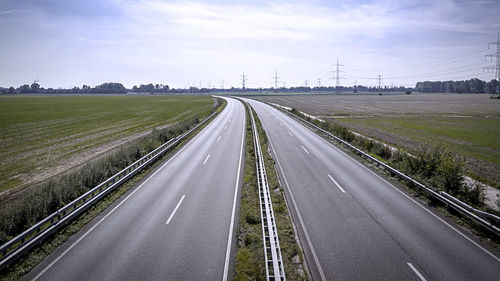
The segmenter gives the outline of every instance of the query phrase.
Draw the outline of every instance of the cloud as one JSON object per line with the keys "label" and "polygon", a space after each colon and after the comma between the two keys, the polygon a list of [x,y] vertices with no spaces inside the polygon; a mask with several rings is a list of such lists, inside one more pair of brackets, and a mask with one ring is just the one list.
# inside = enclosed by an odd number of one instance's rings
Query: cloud
{"label": "cloud", "polygon": [[169,3],[155,0],[138,2],[130,2],[124,5],[129,15],[139,24],[149,26],[159,34],[167,30],[173,30],[183,35],[204,38],[227,39],[259,39],[264,40],[273,39],[308,40],[322,37],[326,35],[350,33],[375,36],[395,25],[394,21],[390,18],[386,17],[383,9],[377,5],[362,5],[347,11],[328,7],[318,7],[301,4],[280,4],[272,3],[259,6],[231,5],[217,5],[192,2],[188,3],[182,2]]}
{"label": "cloud", "polygon": [[5,15],[14,13],[18,11],[18,9],[9,9],[7,10],[0,10],[0,15]]}

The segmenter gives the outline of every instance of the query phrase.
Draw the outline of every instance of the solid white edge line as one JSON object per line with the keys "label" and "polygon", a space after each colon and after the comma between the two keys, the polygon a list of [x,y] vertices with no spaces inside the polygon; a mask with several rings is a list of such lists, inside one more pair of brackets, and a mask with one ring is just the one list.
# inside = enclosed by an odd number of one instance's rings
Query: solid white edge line
{"label": "solid white edge line", "polygon": [[[243,120],[242,140],[240,150],[240,156],[238,166],[237,178],[235,186],[233,204],[232,211],[231,220],[228,237],[226,253],[225,261],[222,281],[228,281],[228,275],[230,259],[231,246],[235,217],[236,207],[238,195],[238,191],[241,169],[242,158],[244,153],[243,146],[245,141],[246,123],[246,113],[245,113]],[[242,105],[246,112],[246,110],[243,104]]]}
{"label": "solid white edge line", "polygon": [[[189,146],[192,142],[198,138],[201,134],[209,126],[207,126],[194,137],[176,153],[169,159],[158,169],[152,174],[142,183],[126,197],[123,200],[86,232],[73,243],[62,253],[53,261],[48,265],[37,275],[31,280],[34,281],[38,279],[56,263],[62,258],[73,248],[91,232],[98,226],[134,194],[139,190],[154,176],[159,172],[174,159],[178,155]],[[215,119],[211,121],[208,125],[211,125],[223,114],[219,114]]]}
{"label": "solid white edge line", "polygon": [[219,136],[217,140],[217,142],[219,142],[221,138],[221,136]]}
{"label": "solid white edge line", "polygon": [[[432,212],[423,206],[415,200],[408,195],[397,188],[379,175],[374,172],[367,167],[362,164],[342,150],[326,140],[308,127],[296,121],[294,121],[307,129],[314,134],[315,134],[322,140],[329,145],[349,158],[355,163],[374,175],[389,186],[397,191],[431,215],[448,227],[461,236],[471,243],[490,256],[498,262],[500,262],[500,258],[493,254],[489,251],[467,236],[454,227]],[[292,118],[285,115],[283,115],[289,118]]]}
{"label": "solid white edge line", "polygon": [[210,154],[208,154],[203,163],[204,166],[210,157]]}
{"label": "solid white edge line", "polygon": [[345,193],[345,191],[333,178],[329,173],[328,176],[339,189],[344,193]]}
{"label": "solid white edge line", "polygon": [[[276,159],[276,163],[280,171],[286,186],[288,190],[298,218],[302,229],[304,233],[308,245],[321,278],[323,281],[327,280],[314,248],[312,243],[308,232],[306,228],[300,212],[297,205],[292,192],[290,186],[281,166],[279,159],[275,151],[274,147],[270,138],[268,138],[269,143],[272,150]],[[267,131],[264,124],[262,123],[265,131]]]}
{"label": "solid white edge line", "polygon": [[412,270],[419,278],[422,281],[426,281],[426,280],[420,272],[414,267],[412,263],[408,262],[407,264]]}
{"label": "solid white edge line", "polygon": [[185,195],[183,195],[178,203],[171,214],[167,220],[165,224],[167,224],[168,225],[175,214],[177,210],[183,201],[185,197]]}
{"label": "solid white edge line", "polygon": [[308,154],[309,154],[309,151],[302,145],[301,144],[302,149]]}

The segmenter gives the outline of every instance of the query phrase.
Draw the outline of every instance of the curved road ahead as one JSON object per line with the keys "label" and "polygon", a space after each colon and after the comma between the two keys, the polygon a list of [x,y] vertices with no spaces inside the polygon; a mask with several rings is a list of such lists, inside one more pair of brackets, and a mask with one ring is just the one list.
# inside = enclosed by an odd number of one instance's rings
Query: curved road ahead
{"label": "curved road ahead", "polygon": [[240,182],[244,162],[245,110],[241,103],[233,99],[227,99],[228,103],[222,113],[194,138],[150,176],[87,226],[22,279],[27,280],[205,280],[220,280],[231,276],[230,256],[235,246],[234,238],[235,220],[238,211],[236,204],[239,196]]}
{"label": "curved road ahead", "polygon": [[275,108],[257,101],[250,101],[267,132],[293,217],[314,280],[500,280],[500,259],[474,238],[451,225],[448,221],[401,191],[316,134]]}

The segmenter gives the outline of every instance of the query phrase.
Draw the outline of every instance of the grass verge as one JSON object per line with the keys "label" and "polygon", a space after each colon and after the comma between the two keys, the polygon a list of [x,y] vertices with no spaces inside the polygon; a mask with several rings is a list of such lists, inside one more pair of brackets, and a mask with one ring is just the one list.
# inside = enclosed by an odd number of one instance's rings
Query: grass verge
{"label": "grass verge", "polygon": [[[242,189],[239,224],[237,234],[237,242],[238,248],[236,256],[236,267],[234,280],[265,280],[264,254],[262,236],[262,229],[260,217],[259,197],[255,161],[255,154],[253,146],[253,139],[249,111],[247,111],[246,146],[245,171]],[[310,279],[303,266],[303,255],[297,242],[290,215],[289,215],[284,196],[283,189],[280,184],[276,173],[274,160],[270,155],[267,141],[267,137],[256,114],[254,114],[261,144],[271,196],[276,225],[280,242],[285,273],[287,280],[308,280]]]}
{"label": "grass verge", "polygon": [[[89,223],[97,217],[111,205],[129,191],[135,187],[152,172],[170,157],[178,151],[204,128],[211,122],[209,121],[198,129],[190,136],[184,140],[175,148],[156,161],[150,166],[139,173],[130,180],[110,193],[75,220],[36,247],[28,254],[9,266],[0,271],[0,281],[6,281],[18,280],[21,278],[41,262],[49,255],[62,245]],[[220,112],[225,108],[226,101],[221,99],[214,111]]]}

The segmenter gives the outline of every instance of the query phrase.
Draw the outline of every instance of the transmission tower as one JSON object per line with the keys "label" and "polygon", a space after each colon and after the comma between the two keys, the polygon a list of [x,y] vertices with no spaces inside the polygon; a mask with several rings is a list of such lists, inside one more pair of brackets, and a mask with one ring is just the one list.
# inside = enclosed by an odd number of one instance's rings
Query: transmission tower
{"label": "transmission tower", "polygon": [[378,89],[380,93],[381,91],[381,86],[382,78],[380,74],[379,74],[376,79],[378,80]]}
{"label": "transmission tower", "polygon": [[308,80],[306,79],[304,84],[306,89],[308,86]]}
{"label": "transmission tower", "polygon": [[242,84],[242,91],[245,91],[245,84],[247,77],[244,72],[241,76]]}
{"label": "transmission tower", "polygon": [[321,86],[321,78],[318,78],[317,83],[319,89]]}
{"label": "transmission tower", "polygon": [[500,32],[498,32],[497,37],[497,41],[489,43],[488,46],[488,50],[490,47],[490,45],[496,45],[496,53],[488,54],[485,59],[489,57],[491,62],[493,63],[493,58],[495,58],[496,62],[496,64],[483,68],[488,72],[490,72],[490,70],[495,72],[495,78],[496,80],[500,80]]}
{"label": "transmission tower", "polygon": [[278,90],[278,79],[281,79],[281,77],[278,77],[277,69],[276,71],[275,69],[274,76],[271,78],[273,78],[274,84],[274,91],[277,92]]}
{"label": "transmission tower", "polygon": [[341,73],[345,73],[345,72],[340,70],[340,67],[345,65],[339,64],[339,63],[338,57],[337,60],[335,73],[335,77],[331,79],[335,79],[335,83],[336,93],[340,93],[340,80],[342,79],[346,79],[345,77],[341,77]]}

